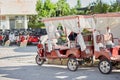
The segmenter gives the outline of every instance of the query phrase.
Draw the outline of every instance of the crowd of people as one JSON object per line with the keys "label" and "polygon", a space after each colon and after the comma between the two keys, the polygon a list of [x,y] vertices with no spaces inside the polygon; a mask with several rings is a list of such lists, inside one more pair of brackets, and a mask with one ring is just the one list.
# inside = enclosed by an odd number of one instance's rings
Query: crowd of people
{"label": "crowd of people", "polygon": [[0,33],[0,45],[3,46],[10,46],[14,44],[19,45],[20,47],[21,42],[24,42],[22,41],[27,40],[27,44],[35,43],[36,41],[36,43],[39,42],[39,39],[41,35],[45,35],[46,34],[46,30],[44,29],[10,29],[12,30],[7,29],[3,31],[1,28]]}

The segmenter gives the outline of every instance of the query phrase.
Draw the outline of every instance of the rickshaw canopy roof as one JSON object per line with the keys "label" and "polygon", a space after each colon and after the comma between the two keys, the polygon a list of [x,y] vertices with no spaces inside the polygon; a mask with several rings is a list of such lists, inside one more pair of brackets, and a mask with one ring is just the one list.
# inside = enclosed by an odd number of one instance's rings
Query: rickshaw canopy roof
{"label": "rickshaw canopy roof", "polygon": [[120,22],[120,13],[106,13],[104,14],[85,15],[79,15],[67,16],[59,17],[45,18],[41,20],[45,23],[45,24],[47,32],[54,32],[60,23],[68,32],[67,33],[68,35],[71,31],[77,33],[80,31],[80,32],[85,28],[91,28],[96,29],[101,31],[101,33],[105,33],[106,27],[110,27],[112,32],[115,36],[115,37],[119,37],[120,39],[120,36],[116,34],[120,31],[120,26],[119,28]]}

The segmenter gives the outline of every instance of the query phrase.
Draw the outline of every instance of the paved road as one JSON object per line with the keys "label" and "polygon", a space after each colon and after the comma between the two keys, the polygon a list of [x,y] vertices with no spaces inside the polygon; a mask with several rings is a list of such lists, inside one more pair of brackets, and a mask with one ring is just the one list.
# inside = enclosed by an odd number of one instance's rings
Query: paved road
{"label": "paved road", "polygon": [[96,67],[82,67],[77,70],[79,71],[74,72],[70,72],[70,71],[66,69],[66,66],[56,65],[45,64],[42,66],[41,67],[37,65],[36,64],[34,60],[34,59],[36,55],[36,47],[32,46],[23,48],[17,47],[0,47],[0,80],[120,80],[120,70],[113,70],[111,74],[107,75],[104,75],[100,73]]}

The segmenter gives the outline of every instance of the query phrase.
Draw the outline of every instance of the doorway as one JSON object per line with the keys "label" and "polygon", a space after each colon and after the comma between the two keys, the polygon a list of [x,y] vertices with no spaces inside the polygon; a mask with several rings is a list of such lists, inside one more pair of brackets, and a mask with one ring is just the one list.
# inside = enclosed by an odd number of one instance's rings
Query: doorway
{"label": "doorway", "polygon": [[15,19],[10,19],[10,29],[15,29]]}

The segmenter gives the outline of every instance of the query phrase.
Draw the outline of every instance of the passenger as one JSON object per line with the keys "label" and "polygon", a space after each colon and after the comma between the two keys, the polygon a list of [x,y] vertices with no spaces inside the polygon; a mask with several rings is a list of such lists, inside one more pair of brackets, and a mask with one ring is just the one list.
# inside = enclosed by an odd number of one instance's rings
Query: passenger
{"label": "passenger", "polygon": [[77,35],[77,34],[73,32],[72,31],[68,37],[70,41],[75,41],[75,39]]}
{"label": "passenger", "polygon": [[62,26],[58,26],[57,30],[55,34],[56,37],[58,42],[56,43],[59,45],[65,45],[66,42],[67,44],[67,41],[66,34],[65,34]]}
{"label": "passenger", "polygon": [[103,46],[102,35],[101,34],[96,32],[96,39],[97,45],[99,49],[97,50],[101,50],[105,48],[104,44]]}
{"label": "passenger", "polygon": [[111,48],[115,45],[114,44],[112,41],[112,36],[110,30],[109,26],[108,28],[107,26],[106,34],[104,35],[105,45],[106,43],[106,48]]}

